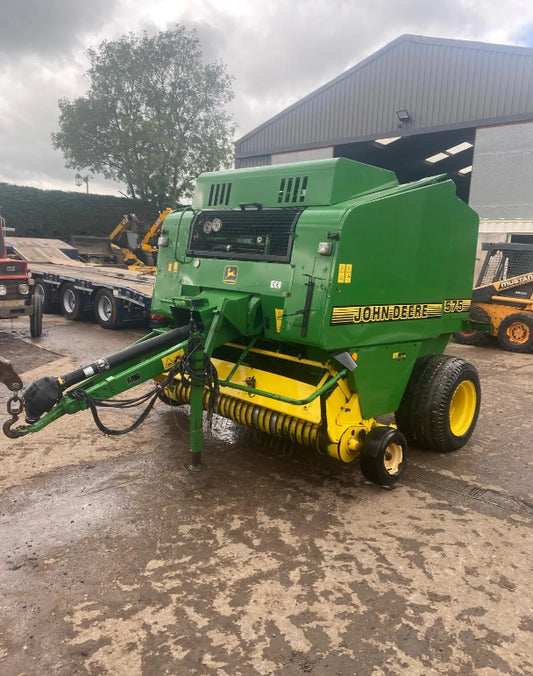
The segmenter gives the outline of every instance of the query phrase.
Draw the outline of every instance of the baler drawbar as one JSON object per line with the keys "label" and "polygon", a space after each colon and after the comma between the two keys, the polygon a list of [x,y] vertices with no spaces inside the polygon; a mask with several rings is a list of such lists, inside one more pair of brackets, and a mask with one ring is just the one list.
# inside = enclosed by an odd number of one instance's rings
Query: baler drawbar
{"label": "baler drawbar", "polygon": [[[478,216],[456,196],[454,183],[439,176],[399,186],[394,173],[341,158],[330,160],[203,174],[198,180],[192,205],[166,217],[161,231],[152,312],[164,318],[164,325],[125,350],[59,377],[44,377],[15,392],[7,408],[12,417],[3,425],[6,436],[17,437],[37,431],[63,415],[90,408],[100,430],[110,435],[128,432],[142,422],[158,399],[170,405],[190,404],[191,468],[201,466],[203,410],[208,410],[271,435],[285,438],[348,463],[359,457],[365,478],[383,486],[395,483],[405,468],[408,443],[444,452],[462,447],[473,433],[480,408],[480,386],[476,369],[464,360],[442,354],[452,333],[460,331],[468,320],[477,237]],[[126,430],[111,430],[100,422],[98,407],[128,407],[145,402],[143,414]],[[137,398],[117,400],[113,397],[149,380],[155,380],[154,388]],[[380,424],[377,417],[395,412],[396,425]],[[25,410],[26,426],[17,426],[21,410]]]}

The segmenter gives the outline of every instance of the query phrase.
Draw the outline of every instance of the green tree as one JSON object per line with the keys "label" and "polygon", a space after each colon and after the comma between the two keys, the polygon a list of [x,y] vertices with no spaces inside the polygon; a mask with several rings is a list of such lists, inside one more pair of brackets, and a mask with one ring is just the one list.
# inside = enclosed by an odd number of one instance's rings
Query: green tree
{"label": "green tree", "polygon": [[203,64],[200,41],[195,30],[178,25],[152,36],[144,32],[141,38],[130,33],[115,41],[104,41],[97,48],[88,50],[90,66],[86,74],[90,83],[86,95],[71,101],[60,98],[59,132],[52,134],[53,147],[63,151],[67,167],[102,174],[107,178],[125,183],[129,196],[154,201],[160,207],[170,205],[191,194],[195,179],[199,173],[227,166],[232,156],[231,141],[235,127],[224,106],[233,98],[231,79],[222,62]]}

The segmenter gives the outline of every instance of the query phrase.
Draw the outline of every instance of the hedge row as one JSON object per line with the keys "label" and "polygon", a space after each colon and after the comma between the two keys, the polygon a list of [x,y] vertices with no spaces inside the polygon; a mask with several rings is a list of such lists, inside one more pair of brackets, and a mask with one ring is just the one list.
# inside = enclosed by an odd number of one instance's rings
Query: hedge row
{"label": "hedge row", "polygon": [[126,213],[135,213],[139,219],[150,226],[158,216],[158,208],[150,202],[106,195],[84,194],[54,190],[43,190],[4,183],[0,183],[0,209],[8,227],[16,228],[13,236],[58,238],[69,242],[71,235],[84,235],[107,236]]}

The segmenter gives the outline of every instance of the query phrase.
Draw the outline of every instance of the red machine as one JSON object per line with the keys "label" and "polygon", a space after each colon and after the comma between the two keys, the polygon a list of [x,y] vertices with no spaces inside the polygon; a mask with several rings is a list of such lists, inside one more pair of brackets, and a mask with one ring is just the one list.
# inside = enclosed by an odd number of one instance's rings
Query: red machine
{"label": "red machine", "polygon": [[14,260],[8,257],[6,247],[5,233],[6,229],[4,219],[0,216],[0,319],[14,318],[24,315],[30,316],[30,333],[32,337],[39,337],[42,332],[42,297],[34,292],[33,281],[28,273],[26,261]]}

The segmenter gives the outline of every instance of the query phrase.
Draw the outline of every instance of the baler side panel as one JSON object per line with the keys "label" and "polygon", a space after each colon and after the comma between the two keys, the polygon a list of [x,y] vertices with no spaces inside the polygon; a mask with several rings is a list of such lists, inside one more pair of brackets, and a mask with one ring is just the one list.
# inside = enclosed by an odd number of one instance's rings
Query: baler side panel
{"label": "baler side panel", "polygon": [[353,377],[360,396],[362,411],[366,418],[397,410],[412,367],[423,345],[435,341],[439,352],[445,348],[449,334],[460,329],[470,307],[471,285],[477,238],[477,215],[465,204],[449,192],[456,192],[453,183],[447,181],[374,200],[351,210],[344,221],[337,256],[337,264],[352,264],[351,282],[333,284],[324,335],[324,344],[327,350],[344,349],[348,346],[359,353],[359,367]]}

